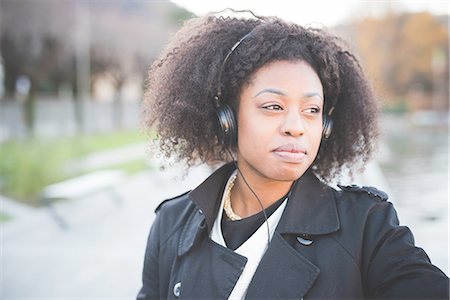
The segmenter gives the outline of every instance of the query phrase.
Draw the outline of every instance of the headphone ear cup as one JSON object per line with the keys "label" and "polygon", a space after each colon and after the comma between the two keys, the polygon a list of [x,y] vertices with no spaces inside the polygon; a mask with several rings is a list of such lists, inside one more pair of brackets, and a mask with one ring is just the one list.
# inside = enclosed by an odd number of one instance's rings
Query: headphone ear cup
{"label": "headphone ear cup", "polygon": [[219,126],[218,135],[219,142],[224,145],[231,146],[235,145],[237,138],[237,127],[234,113],[231,107],[226,104],[222,104],[217,110],[217,118]]}
{"label": "headphone ear cup", "polygon": [[324,116],[323,122],[323,126],[322,137],[324,139],[328,139],[332,133],[333,121],[331,118]]}

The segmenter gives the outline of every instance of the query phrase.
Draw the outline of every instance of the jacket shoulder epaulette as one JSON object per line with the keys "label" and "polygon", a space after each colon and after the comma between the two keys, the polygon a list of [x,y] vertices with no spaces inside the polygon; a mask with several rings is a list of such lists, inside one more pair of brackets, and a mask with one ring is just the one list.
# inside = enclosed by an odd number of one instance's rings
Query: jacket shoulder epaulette
{"label": "jacket shoulder epaulette", "polygon": [[346,186],[342,185],[338,185],[339,188],[343,191],[354,192],[352,193],[366,194],[378,201],[388,201],[388,194],[374,187],[368,186],[361,186],[353,184],[352,185],[348,185]]}
{"label": "jacket shoulder epaulette", "polygon": [[190,190],[188,191],[183,193],[179,195],[172,198],[167,199],[163,201],[159,204],[155,210],[155,213],[157,213],[164,204],[170,201],[178,199],[184,196],[190,192]]}

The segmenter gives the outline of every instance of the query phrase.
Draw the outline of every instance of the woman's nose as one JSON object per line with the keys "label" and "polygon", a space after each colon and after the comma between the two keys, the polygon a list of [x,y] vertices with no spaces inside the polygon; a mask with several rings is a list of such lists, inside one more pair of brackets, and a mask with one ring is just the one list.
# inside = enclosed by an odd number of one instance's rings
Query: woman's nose
{"label": "woman's nose", "polygon": [[291,136],[296,137],[303,135],[305,130],[302,118],[299,112],[292,112],[287,114],[282,125],[281,130],[283,135],[287,135]]}

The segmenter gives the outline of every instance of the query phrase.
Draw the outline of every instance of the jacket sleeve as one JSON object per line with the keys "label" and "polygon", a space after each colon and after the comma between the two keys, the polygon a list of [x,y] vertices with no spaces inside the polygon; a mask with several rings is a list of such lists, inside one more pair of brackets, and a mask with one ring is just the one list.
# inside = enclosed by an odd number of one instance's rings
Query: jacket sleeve
{"label": "jacket sleeve", "polygon": [[159,262],[160,240],[160,217],[158,212],[152,226],[148,238],[147,245],[145,253],[144,264],[142,278],[142,287],[137,295],[137,299],[139,300],[160,299],[159,280]]}
{"label": "jacket sleeve", "polygon": [[364,249],[366,265],[364,269],[365,292],[367,297],[371,298],[408,299],[449,299],[449,279],[443,272],[432,264],[424,251],[414,245],[414,238],[408,227],[400,226],[396,212],[390,202],[379,202],[373,207],[368,216],[364,234],[365,238]]}

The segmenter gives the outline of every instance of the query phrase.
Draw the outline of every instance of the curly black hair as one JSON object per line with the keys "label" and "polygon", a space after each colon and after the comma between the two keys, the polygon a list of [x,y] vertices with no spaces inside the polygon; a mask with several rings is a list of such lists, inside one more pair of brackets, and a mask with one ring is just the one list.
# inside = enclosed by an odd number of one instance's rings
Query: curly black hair
{"label": "curly black hair", "polygon": [[271,62],[281,60],[301,60],[307,62],[318,74],[324,89],[324,113],[328,113],[333,106],[333,130],[329,139],[322,143],[311,169],[326,182],[334,179],[343,169],[352,170],[356,166],[367,162],[375,148],[378,134],[378,107],[372,89],[355,56],[348,51],[345,42],[341,39],[328,33],[324,30],[286,22],[276,17],[239,18],[209,15],[188,20],[150,68],[147,80],[143,106],[144,128],[157,131],[160,151],[167,157],[175,156],[189,167],[199,163],[215,164],[231,160],[226,148],[217,139],[217,125],[213,98],[216,94],[219,74],[223,61],[232,46],[247,33],[252,32],[233,53],[227,62],[222,79],[222,101],[230,105],[237,112],[239,108],[239,96],[242,89],[248,84],[252,74],[263,66]]}

